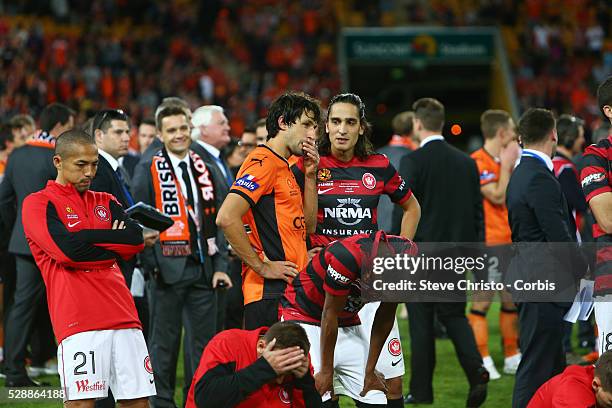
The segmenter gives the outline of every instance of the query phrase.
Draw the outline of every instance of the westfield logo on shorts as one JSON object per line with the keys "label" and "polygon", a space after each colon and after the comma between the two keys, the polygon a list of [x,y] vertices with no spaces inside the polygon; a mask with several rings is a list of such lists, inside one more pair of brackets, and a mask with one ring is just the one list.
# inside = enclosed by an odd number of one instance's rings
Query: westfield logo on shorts
{"label": "westfield logo on shorts", "polygon": [[77,392],[81,393],[82,392],[88,392],[104,390],[105,388],[105,380],[99,380],[94,383],[90,385],[89,380],[85,379],[86,380],[82,380],[76,381],[77,391]]}

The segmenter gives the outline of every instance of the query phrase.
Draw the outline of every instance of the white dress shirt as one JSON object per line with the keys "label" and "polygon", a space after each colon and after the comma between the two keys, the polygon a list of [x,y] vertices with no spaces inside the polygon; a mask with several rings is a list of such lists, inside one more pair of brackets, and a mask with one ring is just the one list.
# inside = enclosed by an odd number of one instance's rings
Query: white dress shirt
{"label": "white dress shirt", "polygon": [[420,146],[421,148],[425,146],[428,143],[432,141],[439,140],[445,140],[443,136],[441,135],[432,135],[425,138],[425,139],[421,141]]}

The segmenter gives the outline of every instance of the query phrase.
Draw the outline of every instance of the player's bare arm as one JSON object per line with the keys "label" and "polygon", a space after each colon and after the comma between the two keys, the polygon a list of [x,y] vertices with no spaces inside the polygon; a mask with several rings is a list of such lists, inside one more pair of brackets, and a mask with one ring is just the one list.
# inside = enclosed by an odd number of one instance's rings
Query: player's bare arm
{"label": "player's bare arm", "polygon": [[344,307],[347,301],[348,295],[340,296],[336,296],[326,293],[325,297],[325,301],[322,312],[321,323],[321,338],[320,342],[321,352],[321,369],[315,376],[315,385],[320,395],[324,394],[328,391],[332,391],[334,351],[338,333],[338,315]]}
{"label": "player's bare arm", "polygon": [[217,225],[222,228],[227,240],[241,260],[248,265],[257,273],[263,277],[269,279],[280,279],[290,282],[298,273],[296,264],[289,261],[278,261],[262,260],[252,248],[242,222],[242,218],[247,212],[249,208],[249,203],[239,195],[229,192],[218,213],[216,221]]}
{"label": "player's bare arm", "polygon": [[403,214],[402,218],[400,235],[404,237],[412,240],[413,239],[417,229],[421,214],[421,209],[420,205],[418,201],[413,194],[409,199],[402,203],[401,206],[403,210]]}
{"label": "player's bare arm", "polygon": [[506,191],[514,165],[519,155],[520,149],[516,141],[501,149],[500,156],[501,166],[499,178],[497,182],[492,182],[481,186],[481,192],[484,197],[492,203],[496,205],[502,205],[505,203],[506,195]]}
{"label": "player's bare arm", "polygon": [[590,207],[597,222],[600,227],[605,233],[610,234],[612,233],[612,192],[607,192],[594,196],[589,202]]}
{"label": "player's bare arm", "polygon": [[307,233],[314,233],[316,229],[318,204],[318,198],[316,182],[316,175],[319,162],[319,155],[316,146],[315,140],[309,137],[302,145],[304,156],[304,173],[305,177],[304,184],[304,212],[306,228]]}

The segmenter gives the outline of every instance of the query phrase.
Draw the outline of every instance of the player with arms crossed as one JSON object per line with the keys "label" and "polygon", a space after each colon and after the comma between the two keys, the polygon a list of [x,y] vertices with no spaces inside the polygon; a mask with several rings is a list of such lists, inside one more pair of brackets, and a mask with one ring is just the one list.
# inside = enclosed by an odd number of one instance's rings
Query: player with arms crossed
{"label": "player with arms crossed", "polygon": [[62,134],[57,140],[53,161],[58,173],[55,181],[49,181],[46,188],[27,197],[23,206],[23,221],[25,234],[35,260],[41,271],[45,284],[52,325],[58,341],[58,369],[67,407],[93,407],[96,399],[107,397],[109,386],[120,405],[134,407],[148,407],[147,397],[155,394],[151,364],[133,299],[117,264],[117,256],[127,260],[144,248],[142,229],[138,224],[127,217],[120,205],[112,195],[88,190],[97,170],[98,151],[91,137],[83,131],[72,130]]}
{"label": "player with arms crossed", "polygon": [[362,272],[376,256],[416,253],[416,246],[408,239],[397,236],[388,236],[382,231],[366,234],[359,234],[339,240],[327,246],[314,256],[305,269],[298,274],[281,299],[281,319],[288,321],[295,321],[305,329],[312,346],[310,352],[317,390],[323,395],[324,407],[337,407],[338,401],[330,400],[334,373],[340,385],[333,392],[340,391],[354,399],[358,407],[390,406],[384,393],[387,389],[383,375],[375,370],[380,354],[394,325],[397,303],[379,303],[371,328],[363,324],[358,313],[362,307],[361,288]]}

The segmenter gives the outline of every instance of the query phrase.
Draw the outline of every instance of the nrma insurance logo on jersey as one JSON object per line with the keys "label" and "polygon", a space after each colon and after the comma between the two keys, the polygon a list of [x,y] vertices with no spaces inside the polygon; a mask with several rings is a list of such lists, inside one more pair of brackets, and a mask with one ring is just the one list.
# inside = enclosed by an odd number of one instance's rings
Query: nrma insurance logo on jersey
{"label": "nrma insurance logo on jersey", "polygon": [[261,186],[256,182],[255,181],[255,177],[251,175],[247,174],[245,174],[240,178],[235,181],[235,185],[241,187],[242,187],[252,192],[259,188]]}
{"label": "nrma insurance logo on jersey", "polygon": [[361,208],[360,203],[361,199],[349,198],[338,199],[338,206],[334,208],[324,208],[324,216],[327,218],[332,218],[344,225],[349,226],[353,226],[361,222],[365,218],[371,218],[371,208]]}

